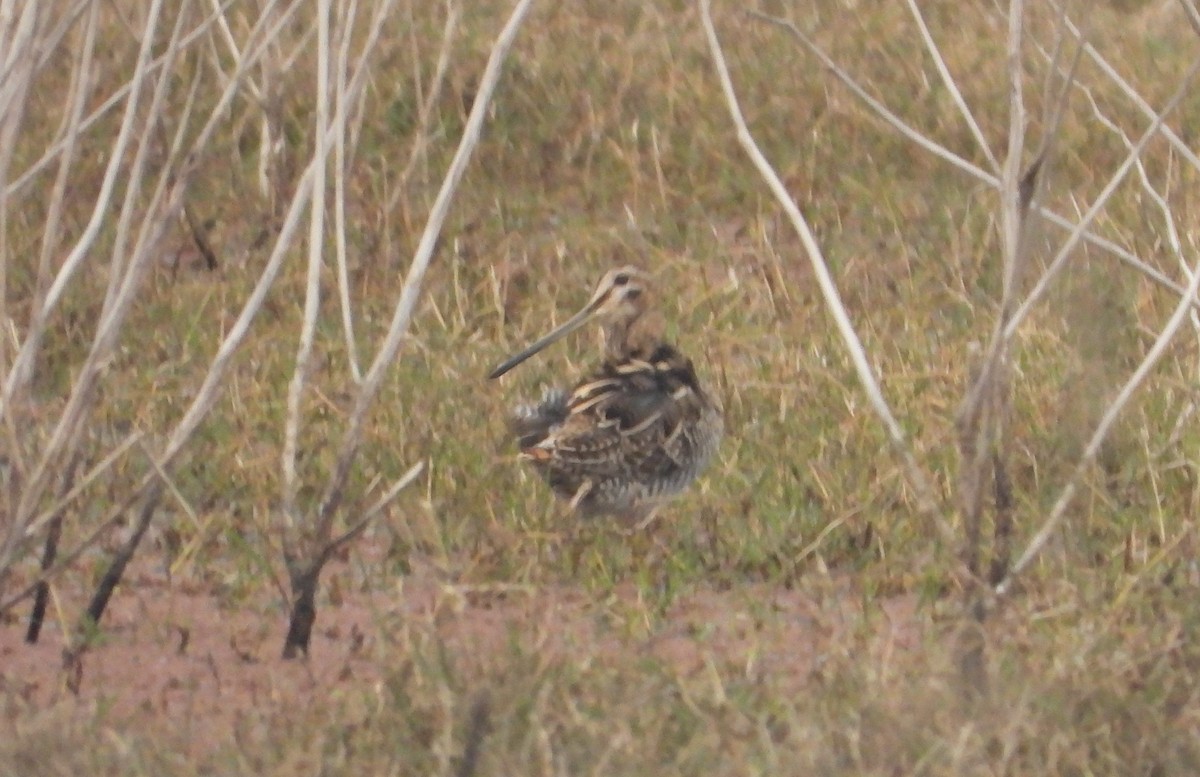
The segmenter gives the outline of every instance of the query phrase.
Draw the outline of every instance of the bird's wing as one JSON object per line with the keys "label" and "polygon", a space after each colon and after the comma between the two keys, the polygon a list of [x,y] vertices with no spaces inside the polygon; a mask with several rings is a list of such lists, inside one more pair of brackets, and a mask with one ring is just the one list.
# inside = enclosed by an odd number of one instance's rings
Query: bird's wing
{"label": "bird's wing", "polygon": [[537,444],[523,450],[530,458],[545,462],[555,469],[568,470],[597,480],[617,476],[646,482],[667,476],[679,467],[679,443],[685,424],[698,415],[694,373],[686,360],[635,360],[603,365],[594,377],[579,384],[569,397],[567,418]]}

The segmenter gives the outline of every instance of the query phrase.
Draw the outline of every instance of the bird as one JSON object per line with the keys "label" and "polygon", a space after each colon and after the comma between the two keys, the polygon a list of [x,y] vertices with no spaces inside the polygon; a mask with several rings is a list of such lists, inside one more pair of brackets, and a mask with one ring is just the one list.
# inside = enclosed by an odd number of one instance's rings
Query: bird
{"label": "bird", "polygon": [[725,431],[721,403],[700,381],[692,362],[665,338],[665,319],[654,303],[652,276],[637,266],[625,266],[607,271],[582,309],[555,329],[503,361],[487,377],[497,379],[534,355],[592,321],[601,325],[604,358],[568,392],[558,387],[547,388],[538,402],[516,406],[509,419],[509,429],[524,459],[545,479],[553,493],[581,518],[613,516],[630,528],[646,528],[664,502],[684,491],[710,463]]}

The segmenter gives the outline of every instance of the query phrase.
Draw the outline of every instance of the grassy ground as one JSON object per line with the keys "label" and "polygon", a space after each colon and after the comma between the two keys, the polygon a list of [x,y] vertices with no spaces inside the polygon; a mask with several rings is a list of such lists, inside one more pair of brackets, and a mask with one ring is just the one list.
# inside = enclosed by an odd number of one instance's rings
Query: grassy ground
{"label": "grassy ground", "polygon": [[[490,711],[479,774],[1192,774],[1200,764],[1193,525],[1197,496],[1196,423],[1175,424],[1194,398],[1195,342],[1183,337],[1130,408],[1087,478],[1063,528],[1009,605],[985,625],[985,687],[960,673],[955,554],[922,518],[822,304],[801,247],[737,146],[691,3],[541,3],[520,36],[476,158],[458,195],[411,334],[372,416],[356,486],[427,460],[429,471],[369,538],[380,548],[353,585],[383,591],[419,557],[449,569],[456,583],[570,586],[602,601],[619,583],[634,581],[644,605],[625,632],[633,642],[669,626],[671,604],[690,594],[765,585],[823,596],[832,579],[850,581],[841,596],[863,604],[860,619],[801,683],[781,682],[715,656],[709,672],[685,676],[632,650],[582,663],[568,652],[547,659],[514,638],[479,660],[426,634],[374,648],[389,678],[374,694],[336,696],[306,712],[271,708],[257,712],[262,738],[196,762],[180,761],[168,743],[77,713],[58,726],[16,726],[0,762],[9,773],[446,773],[473,736],[470,709],[485,693]],[[971,348],[991,332],[1000,286],[996,196],[886,129],[785,35],[722,7],[718,23],[751,128],[814,227],[875,367],[954,528],[955,413],[967,383]],[[576,309],[606,267],[634,260],[657,273],[672,334],[723,399],[729,432],[711,472],[668,510],[658,536],[671,552],[658,569],[639,566],[626,540],[597,526],[572,537],[546,490],[514,461],[502,431],[507,407],[588,364],[596,346],[579,336],[495,384],[483,379],[490,366]],[[297,248],[240,358],[224,398],[175,475],[198,520],[172,509],[162,520],[157,548],[176,578],[213,584],[227,607],[271,589],[281,555],[273,528],[285,399],[303,300],[302,248]],[[97,440],[134,426],[153,434],[178,418],[266,258],[256,239],[276,215],[257,191],[257,109],[239,103],[188,197],[221,258],[218,269],[156,267],[106,380]],[[1019,338],[1011,431],[1019,545],[1039,526],[1107,401],[1142,356],[1176,300],[1097,250],[1082,250]],[[464,7],[445,92],[436,104],[430,153],[400,189],[420,106],[413,73],[429,80],[442,23],[436,3],[397,15],[373,73],[347,203],[360,358],[369,359],[382,333],[506,4]],[[784,9],[899,114],[975,162],[984,162],[922,51],[912,20],[901,5],[827,1]],[[1152,104],[1164,102],[1193,55],[1196,39],[1175,4],[1116,4],[1088,10],[1092,40]],[[1001,154],[1008,120],[1002,19],[989,8],[945,2],[921,5],[992,147]],[[348,409],[346,355],[332,293],[326,295],[298,468],[315,501]],[[1126,152],[1077,93],[1064,122],[1045,202],[1065,214],[1092,200]],[[47,408],[59,404],[88,338],[105,280],[98,272],[70,293],[36,387]],[[1159,213],[1129,182],[1097,229],[1176,278]],[[304,56],[278,78],[287,137],[281,189],[310,148],[312,61]],[[883,600],[918,595],[917,644],[886,657],[862,649]],[[1197,175],[1156,140],[1145,158],[1149,174],[1176,193],[1171,203],[1189,251]],[[1043,65],[1032,44],[1052,46],[1051,13],[1031,9],[1028,98],[1034,138],[1043,124]],[[1135,138],[1146,125],[1086,61],[1080,71],[1100,108]],[[70,217],[81,229],[102,160],[82,155]],[[36,196],[10,227],[15,255],[33,255],[41,214]],[[137,47],[114,18],[104,77],[116,83]],[[52,129],[66,77],[51,69],[33,111]],[[10,274],[10,303],[19,311],[34,270],[17,262]],[[1034,252],[1040,268],[1063,235],[1046,226]],[[1187,132],[1200,105],[1186,99],[1170,124]],[[17,170],[31,162],[38,139],[30,134],[16,148]],[[109,488],[115,494],[140,471],[131,464]],[[18,723],[31,712],[11,698],[5,712]],[[181,64],[181,76],[208,65],[198,54]],[[85,582],[97,572],[85,562],[72,573]],[[103,146],[112,125],[91,134]]]}

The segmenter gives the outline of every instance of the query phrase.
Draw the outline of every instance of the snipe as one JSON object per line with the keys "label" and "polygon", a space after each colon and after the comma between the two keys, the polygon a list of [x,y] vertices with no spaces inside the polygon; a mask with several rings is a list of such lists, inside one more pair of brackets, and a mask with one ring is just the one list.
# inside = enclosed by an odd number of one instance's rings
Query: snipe
{"label": "snipe", "polygon": [[699,382],[691,361],[664,339],[664,319],[652,303],[650,277],[637,267],[623,267],[606,273],[586,306],[563,324],[495,368],[488,377],[495,380],[530,357],[594,319],[602,325],[605,358],[595,371],[578,382],[569,394],[558,388],[546,389],[540,402],[517,407],[509,424],[524,457],[539,471],[556,495],[582,516],[614,515],[631,525],[645,525],[661,503],[684,490],[699,474],[712,457],[723,434],[722,408]]}

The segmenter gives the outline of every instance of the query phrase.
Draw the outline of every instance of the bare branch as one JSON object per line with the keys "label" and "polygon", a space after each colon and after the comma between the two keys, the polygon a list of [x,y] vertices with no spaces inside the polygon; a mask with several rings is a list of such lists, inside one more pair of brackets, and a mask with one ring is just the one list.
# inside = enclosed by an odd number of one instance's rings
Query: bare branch
{"label": "bare branch", "polygon": [[317,53],[316,146],[310,168],[313,172],[308,241],[308,262],[303,316],[295,364],[287,395],[285,435],[281,456],[282,486],[282,516],[293,528],[298,518],[295,501],[298,487],[295,468],[300,424],[301,402],[311,357],[320,301],[320,279],[324,238],[325,189],[328,147],[322,141],[327,132],[341,136],[341,126],[329,127],[329,74],[330,64],[329,47],[330,0],[317,0]]}
{"label": "bare branch", "polygon": [[387,334],[357,393],[342,439],[335,471],[331,478],[322,501],[317,520],[322,524],[329,525],[342,498],[344,486],[361,441],[363,423],[387,370],[404,340],[420,293],[421,284],[433,256],[434,249],[455,193],[476,146],[507,55],[532,4],[532,0],[519,0],[492,48],[458,147],[434,202],[401,291]]}
{"label": "bare branch", "polygon": [[1083,477],[1093,462],[1112,427],[1127,404],[1166,351],[1171,341],[1187,319],[1191,308],[1191,303],[1200,287],[1200,260],[1192,267],[1189,284],[1168,321],[1158,335],[1152,347],[1109,406],[1097,426],[1072,474],[1048,516],[1003,580],[996,585],[994,591],[999,597],[1009,592],[1015,580],[1039,554],[1061,523]]}
{"label": "bare branch", "polygon": [[949,92],[981,151],[996,174],[1000,173],[1000,166],[961,92],[926,24],[922,13],[914,0],[905,0],[917,25],[926,49],[933,60],[943,84]]}
{"label": "bare branch", "polygon": [[[1184,256],[1181,235],[1166,195],[1158,190],[1153,184],[1134,143],[1124,131],[1103,112],[1089,89],[1081,87],[1092,108],[1093,116],[1106,128],[1121,141],[1129,153],[1137,156],[1135,166],[1142,189],[1159,210],[1166,233],[1166,243],[1185,278],[1190,279],[1191,269]],[[1191,312],[1192,327],[1200,333],[1200,316],[1194,308]],[[1185,411],[1186,416],[1191,411]]]}
{"label": "bare branch", "polygon": [[[1092,44],[1088,43],[1081,30],[1064,14],[1065,28],[1081,42],[1084,53],[1122,92],[1147,119],[1153,121],[1158,113],[1155,109],[1117,70]],[[1173,150],[1195,168],[1200,170],[1200,158],[1182,138],[1168,125],[1164,124],[1160,130],[1171,146]]]}
{"label": "bare branch", "polygon": [[0,601],[0,613],[4,613],[33,594],[40,584],[51,580],[73,564],[105,534],[124,518],[127,511],[133,504],[147,494],[155,481],[155,474],[147,475],[150,483],[127,492],[121,500],[111,506],[106,514],[69,553],[59,556],[52,567],[43,571],[25,586],[7,598]]}
{"label": "bare branch", "polygon": [[[66,141],[61,139],[45,150],[40,158],[26,169],[19,177],[0,190],[0,196],[9,197],[19,194],[34,181],[41,172],[61,153]],[[85,132],[128,96],[133,87],[133,79],[115,91],[80,122],[79,132]],[[268,40],[275,35],[297,9],[304,6],[304,0],[292,0],[291,4],[272,25],[267,25],[265,16],[260,18],[250,36],[265,34]],[[183,51],[206,34],[214,19],[210,17],[184,36],[179,43],[179,50]],[[146,69],[149,75],[160,70],[167,61],[167,53],[154,58]],[[262,53],[255,52],[242,58],[239,62],[256,62]],[[227,8],[238,0],[224,0],[222,8]],[[271,0],[267,7],[274,5],[275,0]]]}
{"label": "bare branch", "polygon": [[60,514],[102,475],[108,472],[128,451],[131,447],[141,441],[143,434],[139,431],[134,431],[115,447],[65,494],[52,505],[24,527],[24,538],[29,539],[56,515]]}
{"label": "bare branch", "polygon": [[[225,376],[234,356],[247,334],[277,276],[298,229],[300,221],[312,195],[314,164],[310,163],[300,178],[272,251],[242,310],[220,345],[191,404],[172,432],[159,458],[159,464],[165,468],[182,449],[214,404],[223,386]],[[209,137],[236,91],[237,86],[247,70],[255,65],[269,44],[287,22],[298,0],[284,13],[267,23],[265,16],[259,19],[254,32],[261,32],[259,44],[239,61],[238,71],[227,85],[221,99],[210,115],[210,121],[197,137],[192,149],[205,148]],[[361,63],[352,80],[349,91],[354,95],[360,91],[365,80],[365,69]],[[333,141],[334,128],[329,128],[319,144],[326,154]],[[147,479],[142,484],[143,489],[152,481]]]}
{"label": "bare branch", "polygon": [[[78,142],[82,114],[91,86],[91,68],[96,36],[98,4],[92,3],[84,33],[84,40],[77,65],[72,71],[70,109],[64,114],[65,126],[57,135],[65,141],[52,193],[42,237],[42,247],[39,255],[37,277],[32,302],[32,320],[39,317],[45,292],[50,282],[51,257],[58,249],[61,238],[61,226],[63,202]],[[23,393],[33,376],[31,363],[23,373],[14,375],[15,395]],[[33,327],[28,336],[34,339],[33,350],[40,350],[40,339],[45,330]]]}
{"label": "bare branch", "polygon": [[[210,0],[216,24],[220,37],[228,52],[238,62],[242,57],[242,52],[239,48],[230,28],[226,16],[225,9],[218,0]],[[249,93],[259,102],[263,101],[262,91],[252,77],[246,77],[243,83]],[[270,0],[260,12],[260,17],[265,18],[272,13],[275,0]],[[214,62],[214,66],[223,78],[224,74],[220,69],[220,62]]]}
{"label": "bare branch", "polygon": [[[751,10],[746,12],[752,17],[786,30],[816,57],[857,97],[865,103],[887,124],[913,143],[991,188],[1000,188],[999,178],[973,164],[919,132],[866,91],[828,56],[821,48],[790,21]],[[1107,252],[1159,285],[1178,294],[1185,288],[1117,243],[1086,230],[1081,237],[1084,241]],[[1074,222],[1042,206],[1037,206],[1036,211],[1040,216],[1061,229],[1072,231],[1077,226]],[[1151,109],[1150,116],[1156,115]],[[1164,124],[1163,131],[1168,132]]]}
{"label": "bare branch", "polygon": [[1192,0],[1179,0],[1183,7],[1189,23],[1198,36],[1200,36],[1200,13],[1195,6]]}
{"label": "bare branch", "polygon": [[380,513],[398,497],[400,493],[412,483],[425,470],[425,462],[419,462],[414,465],[403,475],[372,505],[364,512],[358,521],[328,543],[323,555],[328,556],[335,552],[358,536],[368,525],[378,517]]}
{"label": "bare branch", "polygon": [[[122,266],[118,255],[124,253],[124,231],[130,222],[134,202],[138,195],[148,148],[152,140],[149,133],[144,133],[132,166],[114,248],[108,293],[91,346],[61,414],[31,474],[26,480],[6,537],[0,547],[0,577],[11,562],[26,523],[44,494],[54,461],[59,458],[70,459],[84,423],[90,414],[103,364],[110,358],[126,313],[130,307],[141,271],[148,262],[150,249],[162,235],[172,206],[162,204],[166,181],[164,176],[149,206],[163,215],[146,221],[127,271]],[[31,332],[45,328],[47,312],[53,307],[56,291],[60,295],[70,277],[86,258],[103,222],[109,195],[102,195],[85,232],[91,235],[76,246],[43,300],[41,314],[30,325]],[[138,90],[135,90],[107,170],[105,186],[111,194],[126,143],[132,138],[133,121],[138,103]],[[27,339],[5,384],[2,413],[9,409],[22,361],[33,359],[40,336]],[[162,4],[157,0],[148,12],[137,68],[144,71]],[[156,122],[171,79],[160,79],[154,92],[146,121]],[[168,47],[168,56],[177,53],[184,14],[179,14]]]}
{"label": "bare branch", "polygon": [[[181,211],[188,182],[217,127],[224,121],[226,110],[248,68],[253,66],[287,19],[258,19],[249,36],[250,44],[209,115],[208,120],[185,151],[183,142],[188,133],[188,118],[194,104],[196,81],[179,118],[176,133],[163,160],[162,171],[148,207],[151,217],[142,219],[132,251],[125,250],[127,225],[133,224],[131,202],[137,198],[148,148],[157,137],[153,130],[162,128],[159,106],[172,79],[157,78],[153,101],[145,113],[148,131],[141,133],[141,144],[129,170],[130,181],[117,227],[117,235],[109,268],[110,288],[89,354],[80,370],[67,405],[40,456],[38,467],[25,483],[0,554],[0,577],[6,572],[16,550],[33,529],[28,525],[50,472],[53,457],[72,461],[96,386],[118,339],[122,323],[139,287],[140,279],[169,223],[174,223]],[[227,337],[205,377],[205,383],[153,465],[162,475],[214,402],[229,359],[245,333],[244,328]],[[61,570],[108,528],[131,505],[141,498],[147,517],[158,502],[147,495],[161,479],[150,473],[114,507],[82,544],[44,573],[35,585]],[[248,326],[281,264],[283,251],[269,265],[239,321]],[[180,52],[184,38],[182,25],[188,13],[177,14],[175,28],[165,54],[155,62],[168,66]],[[305,203],[305,188],[300,186],[298,213]],[[127,552],[135,551],[140,532],[132,537]],[[147,31],[137,37],[147,41],[159,37]],[[29,593],[25,591],[8,600],[8,606]],[[119,575],[124,566],[114,562],[113,570]],[[146,71],[146,56],[139,59],[139,67]],[[148,25],[157,17],[152,12],[145,17]],[[353,86],[361,89],[361,73]],[[131,97],[127,109],[138,101]],[[326,150],[330,141],[324,138]]]}
{"label": "bare branch", "polygon": [[805,218],[772,167],[759,148],[746,124],[711,17],[709,0],[700,0],[701,16],[709,46],[730,114],[736,127],[739,142],[783,209],[803,244],[825,301],[853,363],[859,381],[866,393],[873,409],[882,422],[895,452],[916,495],[920,511],[935,519],[939,529],[947,540],[954,535],[938,514],[938,505],[927,479],[911,452],[902,429],[887,404],[861,342],[847,313],[819,246]]}
{"label": "bare branch", "polygon": [[1006,56],[1010,99],[1008,145],[1001,180],[1001,209],[1002,241],[1004,252],[1004,272],[1003,297],[1006,308],[1012,297],[1019,259],[1023,217],[1026,210],[1019,201],[1021,193],[1020,180],[1023,167],[1023,153],[1027,121],[1025,112],[1023,94],[1023,70],[1021,54],[1021,44],[1023,33],[1024,6],[1022,0],[1011,0],[1009,7],[1009,31]]}
{"label": "bare branch", "polygon": [[[346,132],[337,133],[334,151],[334,219],[335,254],[339,300],[341,308],[343,330],[350,373],[355,383],[360,382],[362,376],[353,321],[353,313],[350,296],[346,236],[345,187],[347,165]],[[345,92],[348,69],[348,60],[357,4],[352,0],[342,25],[342,38],[340,43],[336,73],[336,110],[339,116],[348,117],[350,110]]]}
{"label": "bare branch", "polygon": [[[985,484],[990,473],[998,480],[1005,470],[1004,433],[1011,389],[1008,342],[1003,336],[1003,326],[1011,312],[1022,268],[1028,263],[1027,239],[1029,209],[1037,189],[1037,177],[1041,164],[1039,159],[1025,173],[1022,158],[1027,127],[1023,98],[1022,31],[1024,10],[1020,0],[1014,0],[1009,6],[1007,49],[1009,101],[1008,145],[1001,173],[999,192],[1003,281],[1000,313],[981,363],[973,367],[971,382],[957,417],[960,459],[956,490],[965,531],[964,564],[973,581],[981,578]],[[985,613],[976,600],[977,592],[972,586],[966,592],[971,603],[968,609],[980,618]],[[967,663],[975,670],[981,646],[973,642]]]}
{"label": "bare branch", "polygon": [[[1102,190],[1084,214],[1034,287],[1006,324],[1004,337],[1012,339],[1018,328],[1047,290],[1052,281],[1062,269],[1094,220],[1100,213],[1130,170],[1134,168],[1146,144],[1159,133],[1165,118],[1187,94],[1192,81],[1200,70],[1200,58],[1197,58],[1187,72],[1173,95],[1161,111],[1155,115],[1152,122],[1129,152],[1120,166],[1115,170]],[[1195,304],[1195,300],[1185,296],[1185,304]]]}

